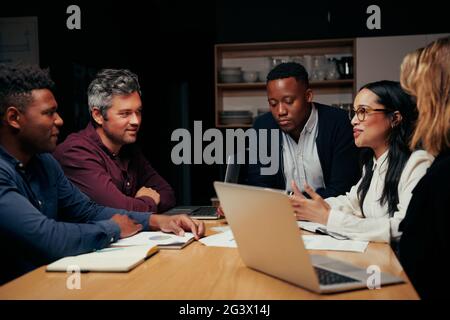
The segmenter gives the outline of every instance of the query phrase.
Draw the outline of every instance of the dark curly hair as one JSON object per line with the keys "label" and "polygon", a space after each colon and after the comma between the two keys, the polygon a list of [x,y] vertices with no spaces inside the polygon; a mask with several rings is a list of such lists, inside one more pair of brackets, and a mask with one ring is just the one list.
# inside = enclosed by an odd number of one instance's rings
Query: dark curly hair
{"label": "dark curly hair", "polygon": [[308,77],[308,73],[306,70],[301,64],[293,62],[288,62],[286,63],[282,63],[273,68],[269,73],[267,77],[267,82],[269,81],[293,77],[298,81],[303,81],[307,88],[309,85]]}
{"label": "dark curly hair", "polygon": [[50,77],[48,70],[43,70],[36,66],[26,65],[14,65],[0,64],[0,117],[2,117],[9,106],[14,106],[23,111],[31,101],[31,91],[35,89],[53,89],[54,83]]}

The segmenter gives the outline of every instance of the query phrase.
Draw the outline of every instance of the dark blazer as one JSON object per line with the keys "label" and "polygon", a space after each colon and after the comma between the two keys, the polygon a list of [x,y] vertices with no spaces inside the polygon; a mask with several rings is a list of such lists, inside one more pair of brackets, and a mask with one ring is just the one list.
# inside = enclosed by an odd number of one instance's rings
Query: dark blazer
{"label": "dark blazer", "polygon": [[422,299],[448,298],[448,288],[450,288],[450,279],[447,274],[448,270],[446,263],[450,249],[450,233],[448,229],[450,225],[450,148],[437,156],[425,175],[412,191],[412,197],[405,216],[398,229],[403,232],[400,240],[399,251],[400,262],[415,288]]}
{"label": "dark blazer", "polygon": [[[351,187],[356,184],[360,177],[359,154],[358,148],[355,146],[352,131],[352,127],[347,115],[343,110],[317,103],[314,103],[318,112],[318,135],[316,139],[317,150],[324,177],[325,188],[318,189],[315,191],[324,198],[341,195],[350,190]],[[279,142],[279,171],[274,175],[260,175],[260,169],[264,166],[259,163],[248,166],[248,184],[264,187],[280,189],[285,189],[286,183],[283,171],[282,134],[279,126],[269,111],[256,119],[253,127],[257,130],[262,129],[280,129]],[[271,150],[270,132],[268,138],[267,150]],[[258,146],[250,146],[255,148]]]}

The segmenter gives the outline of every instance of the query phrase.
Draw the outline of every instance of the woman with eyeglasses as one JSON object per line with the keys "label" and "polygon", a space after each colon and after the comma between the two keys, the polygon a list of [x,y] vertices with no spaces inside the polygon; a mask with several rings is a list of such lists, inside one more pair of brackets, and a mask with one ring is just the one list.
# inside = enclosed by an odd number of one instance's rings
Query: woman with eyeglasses
{"label": "woman with eyeglasses", "polygon": [[390,81],[379,81],[362,86],[354,101],[354,105],[349,114],[353,128],[355,143],[358,147],[363,148],[362,154],[363,174],[359,182],[345,195],[331,198],[323,199],[308,185],[304,185],[304,190],[311,198],[305,198],[293,181],[291,186],[295,191],[292,197],[292,203],[297,219],[315,222],[326,226],[327,231],[341,234],[349,238],[360,240],[397,243],[400,234],[398,227],[404,216],[410,200],[412,190],[431,164],[433,159],[431,155],[422,150],[411,152],[409,148],[410,137],[417,117],[416,107],[410,96],[404,92],[398,82]]}
{"label": "woman with eyeglasses", "polygon": [[426,150],[437,157],[425,175],[416,186],[405,217],[399,228],[403,232],[399,247],[399,257],[402,265],[421,298],[443,299],[448,297],[448,290],[450,286],[450,279],[446,274],[448,270],[444,262],[444,258],[450,251],[450,233],[448,229],[450,224],[450,37],[438,39],[426,47],[409,54],[404,58],[401,68],[401,85],[416,98],[419,117],[411,143],[412,148],[419,144]]}

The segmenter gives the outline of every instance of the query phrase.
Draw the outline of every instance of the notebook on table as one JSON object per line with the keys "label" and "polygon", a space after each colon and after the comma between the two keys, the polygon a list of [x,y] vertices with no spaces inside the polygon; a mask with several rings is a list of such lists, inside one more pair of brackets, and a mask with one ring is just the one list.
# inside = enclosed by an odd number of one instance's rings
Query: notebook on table
{"label": "notebook on table", "polygon": [[110,247],[85,254],[75,256],[71,256],[60,259],[50,264],[46,267],[46,271],[53,272],[65,272],[76,267],[82,272],[92,271],[97,272],[128,272],[143,262],[149,257],[158,252],[158,247],[154,244],[146,244],[146,245],[119,247]]}

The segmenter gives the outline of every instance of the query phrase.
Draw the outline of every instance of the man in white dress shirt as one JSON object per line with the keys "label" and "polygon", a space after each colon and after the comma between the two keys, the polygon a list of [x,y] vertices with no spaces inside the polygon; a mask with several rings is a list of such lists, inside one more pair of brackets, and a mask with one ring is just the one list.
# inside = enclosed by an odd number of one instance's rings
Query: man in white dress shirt
{"label": "man in white dress shirt", "polygon": [[[254,126],[255,130],[266,129],[273,129],[280,130],[279,143],[279,158],[280,168],[275,175],[262,175],[260,169],[264,166],[260,163],[248,165],[248,183],[257,186],[290,190],[292,181],[302,188],[305,183],[313,186],[317,193],[324,197],[330,197],[345,194],[360,178],[359,153],[354,143],[351,124],[346,113],[342,110],[321,104],[313,102],[313,92],[309,85],[308,74],[304,67],[297,63],[282,63],[274,68],[267,76],[267,95],[270,108],[270,112],[262,115],[255,120]],[[272,150],[271,144],[276,142],[271,141],[269,136],[267,143],[267,150]]]}

